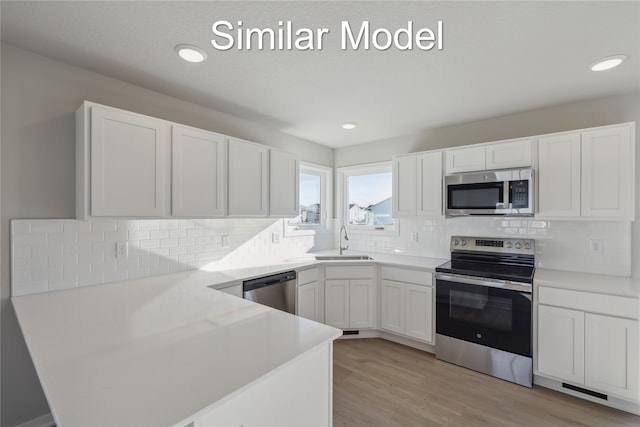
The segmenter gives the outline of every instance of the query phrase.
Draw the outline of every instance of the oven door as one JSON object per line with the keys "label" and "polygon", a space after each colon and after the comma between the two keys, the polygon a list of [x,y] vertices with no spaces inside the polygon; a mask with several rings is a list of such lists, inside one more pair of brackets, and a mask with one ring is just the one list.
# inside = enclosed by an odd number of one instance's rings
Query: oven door
{"label": "oven door", "polygon": [[529,357],[532,357],[532,304],[531,291],[514,290],[497,283],[499,287],[487,286],[483,279],[476,280],[466,277],[457,280],[453,274],[442,275],[436,274],[436,332],[439,334]]}

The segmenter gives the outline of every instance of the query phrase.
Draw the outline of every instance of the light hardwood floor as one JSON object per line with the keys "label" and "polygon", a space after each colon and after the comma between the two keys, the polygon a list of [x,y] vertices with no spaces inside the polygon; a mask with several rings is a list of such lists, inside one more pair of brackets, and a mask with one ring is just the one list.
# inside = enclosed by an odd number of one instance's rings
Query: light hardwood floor
{"label": "light hardwood floor", "polygon": [[534,385],[532,390],[438,360],[432,354],[380,339],[345,339],[334,342],[334,426],[391,426],[524,426],[528,427],[563,426],[592,426],[596,427],[640,426],[640,417]]}

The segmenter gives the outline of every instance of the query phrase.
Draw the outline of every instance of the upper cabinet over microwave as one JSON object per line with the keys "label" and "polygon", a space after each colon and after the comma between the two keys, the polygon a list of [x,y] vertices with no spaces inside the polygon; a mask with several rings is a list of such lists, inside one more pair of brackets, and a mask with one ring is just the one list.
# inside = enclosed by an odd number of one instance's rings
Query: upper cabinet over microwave
{"label": "upper cabinet over microwave", "polygon": [[477,144],[459,148],[455,148],[446,150],[445,159],[446,173],[448,174],[475,171],[528,167],[532,166],[532,158],[533,140],[529,138],[514,140],[483,144]]}

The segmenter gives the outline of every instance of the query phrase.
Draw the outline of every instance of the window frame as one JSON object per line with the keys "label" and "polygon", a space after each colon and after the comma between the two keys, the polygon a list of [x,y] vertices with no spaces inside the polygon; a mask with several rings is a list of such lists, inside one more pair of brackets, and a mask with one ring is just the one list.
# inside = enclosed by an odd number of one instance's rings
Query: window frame
{"label": "window frame", "polygon": [[[355,175],[363,175],[381,173],[392,173],[392,161],[378,162],[337,168],[337,176],[338,184],[336,188],[338,207],[337,214],[340,224],[346,225],[348,232],[356,234],[369,234],[373,232],[377,235],[399,235],[399,222],[398,218],[391,217],[393,220],[393,225],[377,226],[348,224],[348,177]],[[393,205],[393,181],[392,184],[392,199],[391,201]]]}
{"label": "window frame", "polygon": [[301,161],[300,164],[299,174],[319,175],[320,179],[320,203],[321,207],[320,218],[320,224],[290,224],[291,218],[287,218],[283,221],[284,232],[284,236],[305,236],[314,235],[319,231],[328,229],[328,219],[329,215],[333,210],[332,202],[333,176],[333,168],[331,167]]}

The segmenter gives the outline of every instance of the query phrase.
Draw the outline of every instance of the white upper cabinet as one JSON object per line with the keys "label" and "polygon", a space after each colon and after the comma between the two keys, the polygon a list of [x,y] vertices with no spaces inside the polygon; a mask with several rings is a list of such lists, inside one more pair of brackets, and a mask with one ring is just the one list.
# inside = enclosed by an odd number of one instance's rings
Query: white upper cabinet
{"label": "white upper cabinet", "polygon": [[442,151],[431,151],[422,153],[393,157],[393,217],[408,216],[442,216]]}
{"label": "white upper cabinet", "polygon": [[230,138],[228,148],[228,215],[242,217],[263,217],[268,215],[268,159],[269,149],[265,146],[233,138]]}
{"label": "white upper cabinet", "polygon": [[172,133],[172,215],[177,216],[192,217],[197,216],[204,217],[221,216],[225,215],[226,140],[225,136],[218,134],[180,126],[173,126]]}
{"label": "white upper cabinet", "polygon": [[442,192],[443,187],[442,184],[443,177],[442,166],[442,151],[433,151],[418,154],[416,158],[417,162],[417,196],[416,213],[420,216],[442,216],[443,212],[442,205],[443,201]]}
{"label": "white upper cabinet", "polygon": [[634,166],[635,156],[633,144],[634,123],[623,124],[560,134],[541,136],[538,142],[538,215],[549,217],[580,217],[614,219],[634,219]]}
{"label": "white upper cabinet", "polygon": [[486,169],[504,169],[522,167],[527,167],[532,165],[532,139],[523,139],[514,141],[489,144],[486,147]]}
{"label": "white upper cabinet", "polygon": [[102,217],[162,217],[166,215],[169,200],[168,183],[169,175],[167,126],[163,121],[146,116],[94,105],[85,102],[76,114],[77,122],[77,216],[81,219],[91,216]]}
{"label": "white upper cabinet", "polygon": [[269,215],[281,217],[294,217],[298,215],[299,183],[299,162],[294,154],[269,148],[263,145],[228,137],[220,134],[85,101],[76,113],[76,217],[83,220],[93,217],[165,218],[180,217],[265,217]]}
{"label": "white upper cabinet", "polygon": [[399,156],[394,158],[392,164],[392,171],[393,185],[392,187],[393,195],[392,199],[393,203],[393,217],[406,216],[416,216],[416,185],[417,181],[416,172],[416,155],[409,155],[407,156]]}
{"label": "white upper cabinet", "polygon": [[538,172],[537,176],[538,186],[538,207],[540,215],[555,216],[580,216],[580,181],[581,177],[580,154],[581,138],[579,133],[569,133],[553,136],[541,137],[538,142]]}
{"label": "white upper cabinet", "polygon": [[582,204],[582,215],[592,217],[631,217],[632,203],[634,199],[632,167],[635,160],[633,155],[631,135],[632,131],[631,126],[620,126],[582,132]]}
{"label": "white upper cabinet", "polygon": [[484,145],[478,146],[470,146],[461,148],[451,149],[446,151],[446,174],[471,171],[486,170],[486,149]]}
{"label": "white upper cabinet", "polygon": [[528,167],[532,165],[532,139],[520,139],[484,144],[473,145],[459,148],[450,149],[446,151],[446,174],[474,171],[515,168],[518,167]]}
{"label": "white upper cabinet", "polygon": [[269,173],[269,213],[272,216],[285,217],[296,217],[299,213],[299,162],[295,154],[273,149],[270,150]]}

